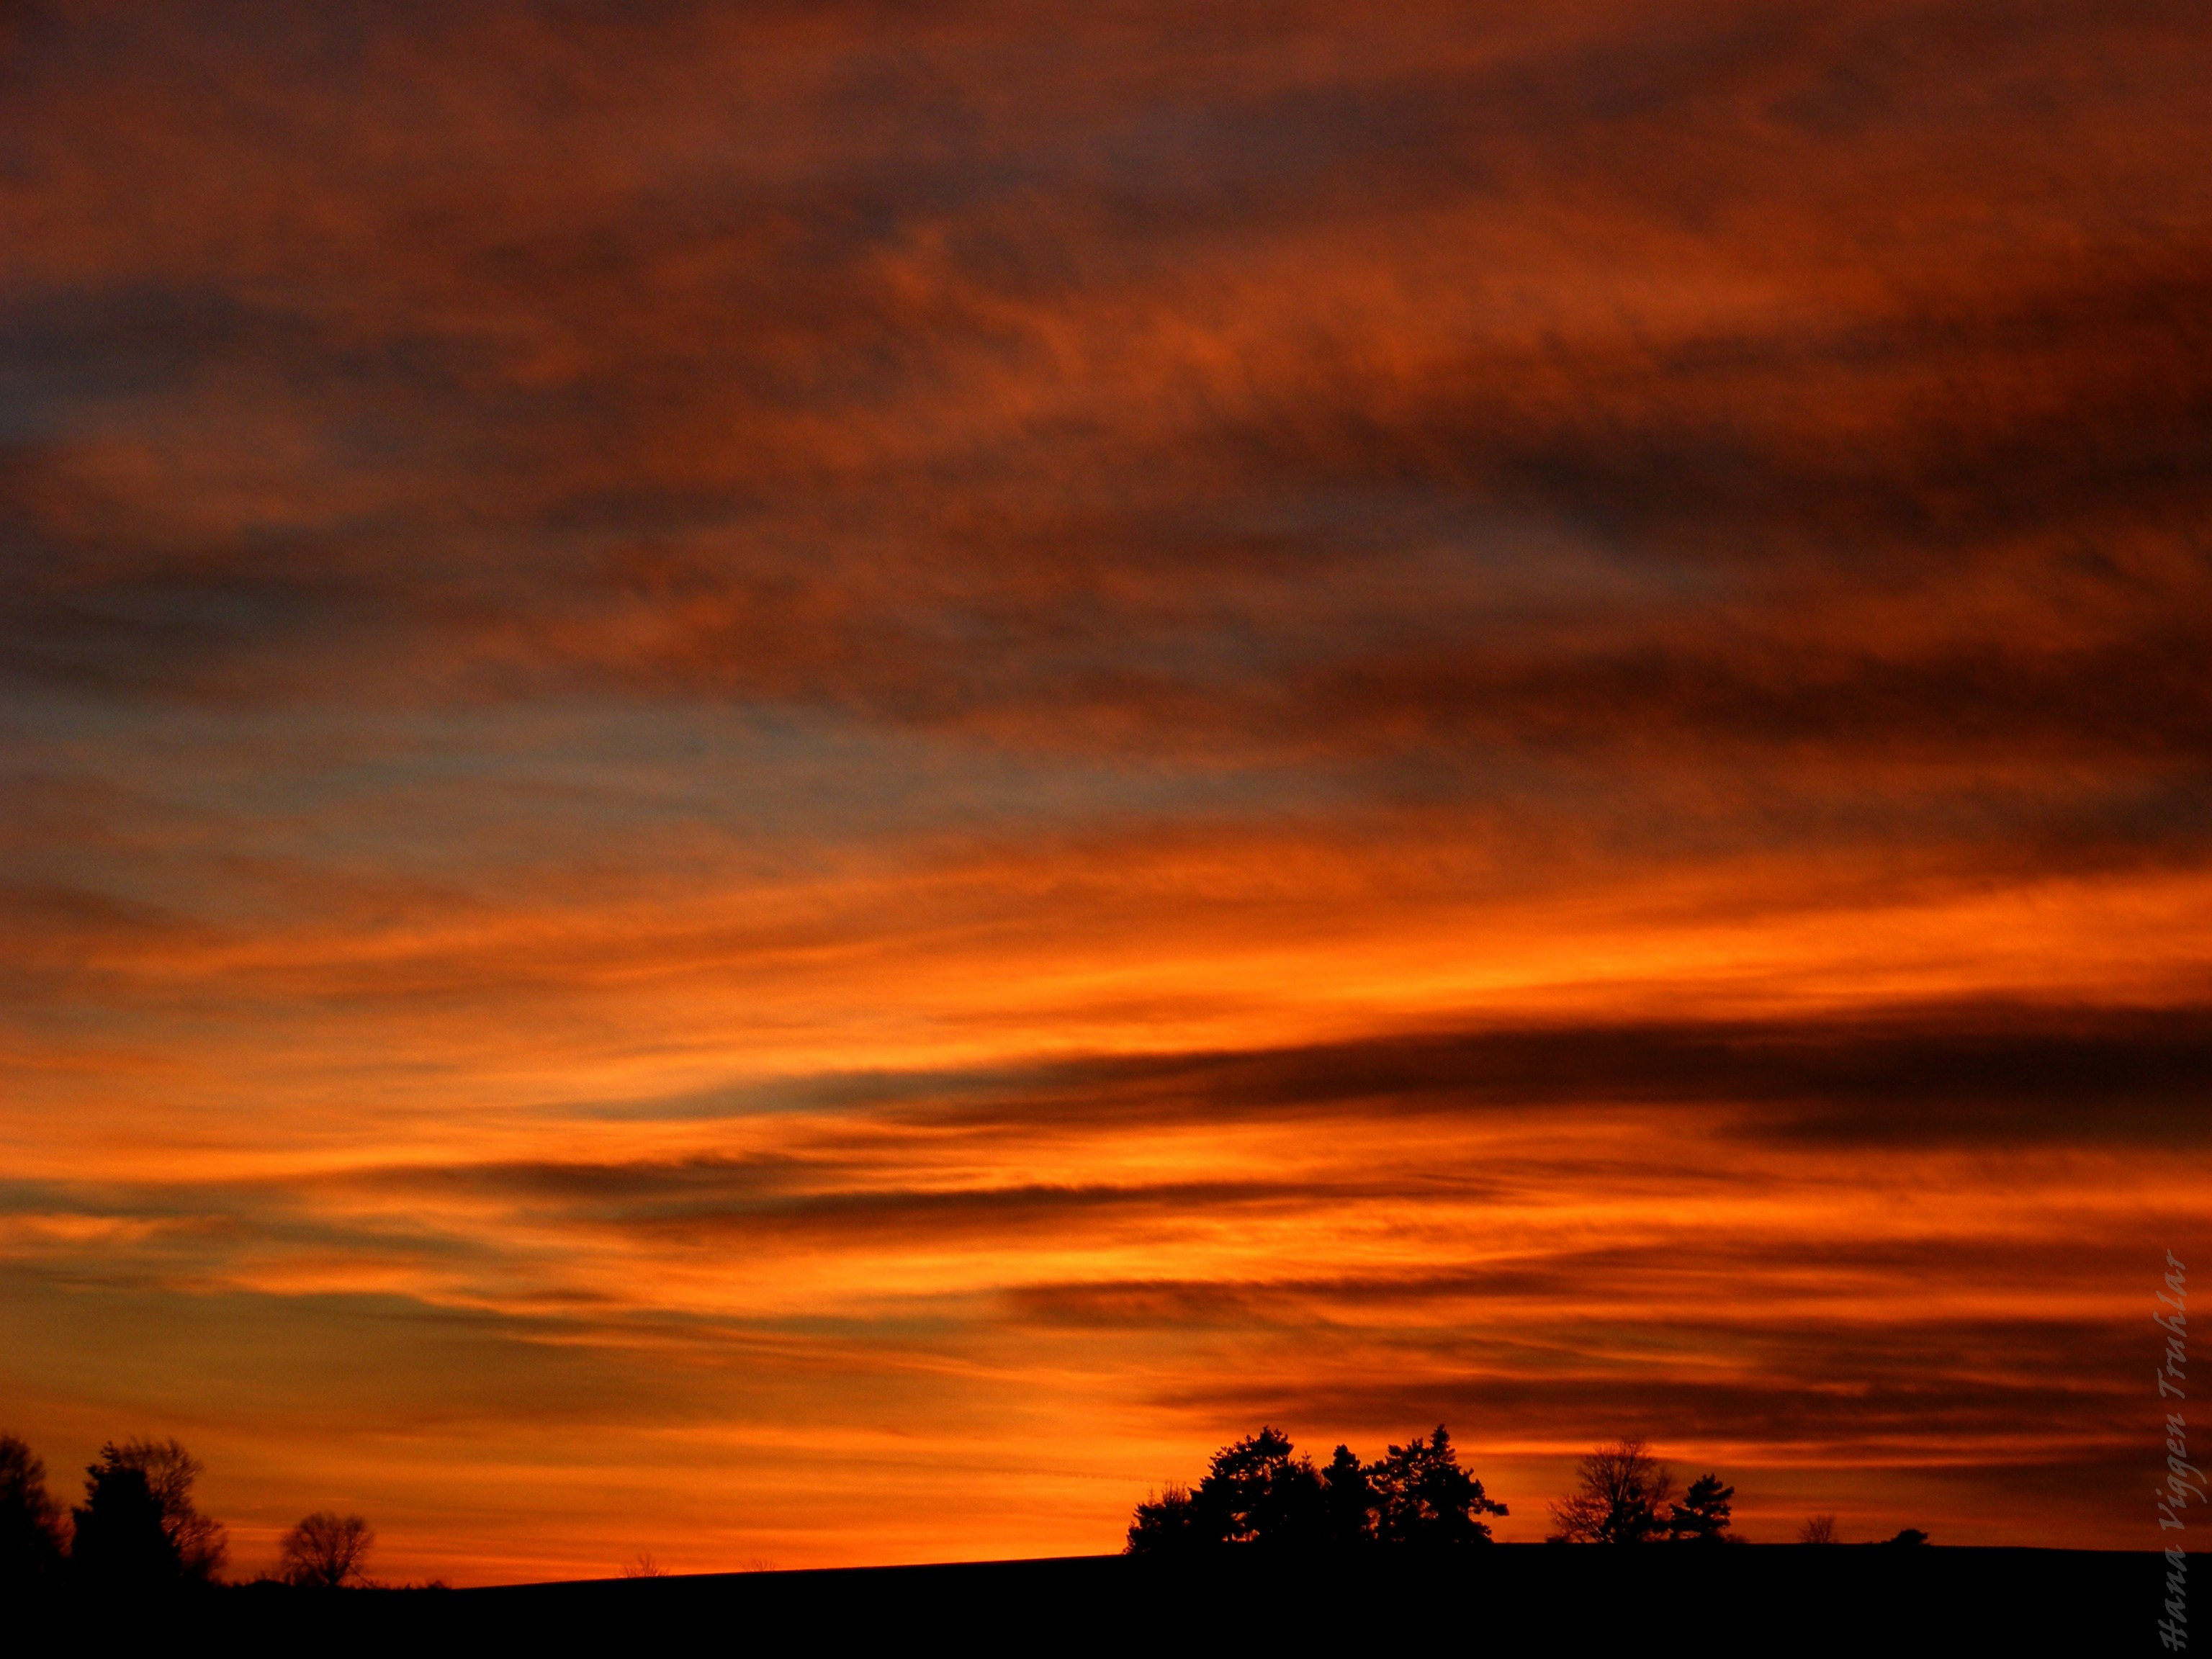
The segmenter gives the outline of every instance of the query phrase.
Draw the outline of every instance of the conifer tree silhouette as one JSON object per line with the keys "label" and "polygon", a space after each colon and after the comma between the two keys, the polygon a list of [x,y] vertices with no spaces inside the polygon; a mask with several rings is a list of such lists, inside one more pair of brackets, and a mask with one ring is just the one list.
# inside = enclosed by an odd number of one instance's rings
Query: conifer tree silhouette
{"label": "conifer tree silhouette", "polygon": [[1427,1437],[1416,1437],[1404,1448],[1395,1444],[1365,1473],[1376,1499],[1378,1539],[1385,1544],[1444,1547],[1491,1541],[1491,1528],[1477,1516],[1486,1513],[1505,1516],[1507,1507],[1487,1498],[1481,1483],[1460,1468],[1446,1428],[1441,1425]]}
{"label": "conifer tree silhouette", "polygon": [[1340,1443],[1328,1467],[1321,1472],[1323,1492],[1322,1538],[1330,1548],[1348,1550],[1370,1545],[1376,1541],[1378,1498],[1364,1467],[1347,1446]]}
{"label": "conifer tree silhouette", "polygon": [[203,1468],[178,1441],[133,1438],[103,1445],[99,1461],[87,1467],[86,1504],[72,1511],[76,1528],[70,1559],[93,1579],[120,1588],[142,1589],[183,1582],[211,1583],[219,1572],[227,1552],[222,1526],[195,1508],[191,1492]]}
{"label": "conifer tree silhouette", "polygon": [[1692,1482],[1681,1502],[1672,1506],[1668,1528],[1671,1538],[1692,1541],[1724,1542],[1722,1534],[1730,1525],[1731,1500],[1735,1487],[1723,1485],[1717,1474],[1708,1473]]}
{"label": "conifer tree silhouette", "polygon": [[1317,1543],[1322,1529],[1323,1496],[1321,1482],[1309,1459],[1296,1453],[1289,1437],[1265,1425],[1257,1434],[1239,1440],[1217,1452],[1209,1471],[1193,1496],[1194,1510],[1207,1535],[1225,1541],[1283,1548]]}

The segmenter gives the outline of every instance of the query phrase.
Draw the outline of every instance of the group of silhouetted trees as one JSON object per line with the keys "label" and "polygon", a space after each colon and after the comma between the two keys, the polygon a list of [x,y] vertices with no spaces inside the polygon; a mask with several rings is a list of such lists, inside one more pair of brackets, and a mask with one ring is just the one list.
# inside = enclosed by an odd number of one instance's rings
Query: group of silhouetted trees
{"label": "group of silhouetted trees", "polygon": [[[1231,1544],[1326,1552],[1377,1547],[1449,1547],[1491,1541],[1492,1531],[1482,1517],[1508,1513],[1460,1463],[1444,1425],[1366,1464],[1342,1443],[1324,1468],[1296,1451],[1289,1437],[1269,1426],[1220,1449],[1195,1489],[1176,1484],[1137,1506],[1127,1532],[1127,1550],[1133,1555],[1170,1555]],[[1575,1490],[1551,1506],[1558,1540],[1621,1545],[1662,1540],[1721,1542],[1729,1526],[1733,1489],[1711,1474],[1699,1477],[1676,1502],[1672,1478],[1641,1440],[1623,1439],[1583,1459]]]}
{"label": "group of silhouetted trees", "polygon": [[[1296,1451],[1289,1437],[1269,1426],[1218,1450],[1196,1489],[1174,1483],[1138,1505],[1127,1532],[1127,1553],[1171,1557],[1225,1545],[1255,1545],[1277,1550],[1333,1552],[1382,1547],[1451,1547],[1491,1541],[1492,1531],[1480,1516],[1508,1514],[1459,1463],[1444,1426],[1366,1465],[1342,1443],[1324,1468]],[[1736,1541],[1729,1536],[1734,1488],[1711,1472],[1700,1475],[1678,1495],[1672,1474],[1641,1438],[1626,1437],[1595,1449],[1579,1462],[1573,1489],[1550,1505],[1553,1542],[1626,1546],[1658,1542],[1717,1544]],[[1802,1542],[1833,1542],[1834,1516],[1819,1516],[1799,1534]],[[1924,1532],[1907,1527],[1887,1542],[1909,1546],[1926,1542]]]}
{"label": "group of silhouetted trees", "polygon": [[[1575,1489],[1549,1507],[1559,1541],[1631,1545],[1656,1540],[1725,1542],[1734,1490],[1710,1472],[1694,1480],[1677,1500],[1671,1474],[1641,1438],[1626,1437],[1596,1449],[1580,1460]],[[1826,1515],[1814,1516],[1797,1533],[1799,1543],[1827,1544],[1837,1542],[1836,1517]],[[1908,1526],[1885,1542],[1909,1547],[1927,1542],[1927,1533]]]}
{"label": "group of silhouetted trees", "polygon": [[[20,1437],[0,1434],[0,1593],[16,1595],[68,1584],[102,1593],[146,1594],[217,1583],[228,1554],[225,1528],[195,1506],[192,1489],[204,1468],[175,1440],[131,1439],[106,1443],[86,1472],[84,1501],[66,1513],[47,1490],[46,1465]],[[374,1535],[362,1518],[318,1512],[292,1527],[282,1541],[278,1579],[299,1586],[335,1588],[365,1582],[363,1568]]]}
{"label": "group of silhouetted trees", "polygon": [[1620,1546],[1662,1540],[1716,1543],[1726,1541],[1735,1489],[1710,1473],[1695,1479],[1677,1502],[1672,1475],[1640,1438],[1626,1437],[1593,1450],[1580,1461],[1575,1489],[1549,1506],[1557,1540]]}
{"label": "group of silhouetted trees", "polygon": [[226,1557],[224,1528],[194,1506],[191,1490],[202,1468],[178,1442],[136,1438],[106,1444],[86,1472],[84,1502],[64,1515],[46,1488],[45,1464],[22,1440],[0,1435],[0,1576],[12,1589],[52,1583],[66,1576],[94,1589],[139,1589],[214,1582]]}
{"label": "group of silhouetted trees", "polygon": [[1170,1556],[1230,1543],[1279,1549],[1334,1551],[1373,1547],[1449,1547],[1487,1541],[1492,1533],[1481,1516],[1509,1512],[1486,1495],[1481,1482],[1461,1468],[1446,1429],[1440,1425],[1431,1435],[1389,1447],[1383,1457],[1365,1465],[1346,1445],[1338,1445],[1328,1465],[1318,1468],[1281,1433],[1269,1427],[1221,1449],[1195,1490],[1171,1483],[1164,1492],[1138,1505],[1127,1534],[1128,1553]]}

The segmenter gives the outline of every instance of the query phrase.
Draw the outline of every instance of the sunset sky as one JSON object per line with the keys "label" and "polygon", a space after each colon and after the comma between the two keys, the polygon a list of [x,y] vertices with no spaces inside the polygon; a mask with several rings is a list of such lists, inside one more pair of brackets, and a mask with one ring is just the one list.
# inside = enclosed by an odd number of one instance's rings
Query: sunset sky
{"label": "sunset sky", "polygon": [[249,1575],[309,1509],[367,1514],[390,1578],[605,1576],[641,1550],[679,1571],[1111,1551],[1136,1500],[1261,1422],[1369,1455],[1443,1421],[1525,1540],[1593,1441],[1639,1432],[1685,1477],[1718,1468],[1754,1540],[1832,1510],[1844,1536],[2153,1547],[2153,1289],[2212,1245],[2212,29],[2202,3],[1340,4],[21,3],[0,9],[0,1419],[48,1460],[63,1494],[105,1437],[180,1437]]}

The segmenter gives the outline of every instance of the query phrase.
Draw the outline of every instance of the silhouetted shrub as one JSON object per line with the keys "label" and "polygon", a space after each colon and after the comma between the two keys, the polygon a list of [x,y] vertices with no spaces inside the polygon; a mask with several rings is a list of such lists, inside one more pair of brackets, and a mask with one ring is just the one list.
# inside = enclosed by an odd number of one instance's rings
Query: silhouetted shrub
{"label": "silhouetted shrub", "polygon": [[1915,1547],[1923,1545],[1928,1541],[1928,1534],[1922,1529],[1909,1527],[1903,1529],[1886,1542],[1891,1546],[1904,1547]]}

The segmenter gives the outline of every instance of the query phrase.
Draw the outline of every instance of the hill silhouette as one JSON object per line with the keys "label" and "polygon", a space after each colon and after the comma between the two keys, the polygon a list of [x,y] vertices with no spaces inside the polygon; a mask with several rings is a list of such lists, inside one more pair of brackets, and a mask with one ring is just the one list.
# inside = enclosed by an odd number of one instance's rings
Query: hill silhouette
{"label": "hill silhouette", "polygon": [[251,1586],[196,1598],[158,1615],[164,1637],[249,1648],[514,1647],[538,1642],[555,1650],[690,1644],[833,1652],[857,1644],[894,1643],[1091,1653],[1146,1653],[1195,1644],[1237,1651],[1426,1644],[1492,1651],[1721,1654],[1798,1652],[2117,1654],[2155,1650],[2151,1620],[2163,1595],[2164,1558],[2155,1553],[1929,1547],[1755,1546],[1662,1552],[1502,1543],[1449,1555],[1382,1553],[1319,1573],[1293,1558],[1236,1551],[1200,1565],[1123,1555],[1026,1561],[617,1579],[462,1590],[362,1591],[336,1595]]}
{"label": "hill silhouette", "polygon": [[1620,1440],[1584,1458],[1575,1490],[1553,1506],[1564,1530],[1548,1544],[1496,1544],[1480,1516],[1503,1514],[1439,1427],[1364,1464],[1344,1445],[1320,1468],[1267,1427],[1219,1450],[1195,1489],[1176,1487],[1139,1505],[1123,1554],[1036,1560],[621,1578],[460,1590],[373,1587],[361,1570],[374,1534],[362,1517],[318,1510],[286,1535],[283,1577],[222,1583],[222,1528],[191,1503],[198,1464],[174,1441],[131,1440],[104,1446],[65,1532],[40,1461],[21,1440],[0,1437],[0,1534],[5,1534],[9,1634],[68,1642],[94,1627],[110,1642],[352,1651],[368,1648],[732,1643],[817,1649],[896,1641],[1127,1653],[1195,1643],[1230,1649],[1421,1645],[1670,1653],[1808,1651],[2115,1653],[2151,1650],[2170,1564],[2161,1553],[1927,1547],[1914,1528],[1881,1546],[1712,1545],[1727,1535],[1732,1489],[1708,1473],[1671,1503],[1672,1480],[1639,1441]]}

